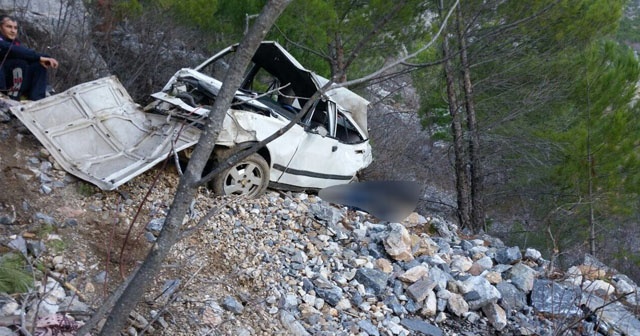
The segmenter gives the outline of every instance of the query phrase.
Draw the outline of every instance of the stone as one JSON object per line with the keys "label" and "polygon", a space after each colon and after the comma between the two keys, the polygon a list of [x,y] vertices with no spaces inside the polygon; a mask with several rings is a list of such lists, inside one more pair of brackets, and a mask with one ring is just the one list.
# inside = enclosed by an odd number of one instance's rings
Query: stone
{"label": "stone", "polygon": [[606,277],[606,270],[603,268],[598,268],[597,266],[591,265],[583,265],[585,264],[577,266],[579,270],[580,268],[581,275],[582,275],[584,279],[591,280],[601,279]]}
{"label": "stone", "polygon": [[16,217],[16,213],[15,208],[13,205],[9,205],[5,206],[0,205],[0,224],[5,225],[11,225],[15,223]]}
{"label": "stone", "polygon": [[343,213],[338,209],[334,207],[330,206],[327,203],[324,202],[320,203],[315,203],[310,205],[309,208],[310,211],[317,219],[326,223],[330,226],[333,227],[337,225],[343,217]]}
{"label": "stone", "polygon": [[[438,252],[443,259],[447,258],[451,258],[450,257],[453,252],[453,251],[450,244],[449,245],[449,240],[441,238],[435,237],[433,238],[434,242],[438,245]],[[447,261],[450,262],[450,260]]]}
{"label": "stone", "polygon": [[412,251],[411,238],[409,233],[405,227],[398,223],[391,223],[389,235],[384,240],[385,251],[395,260],[402,261],[410,261],[414,259]]}
{"label": "stone", "polygon": [[430,291],[427,296],[424,303],[422,310],[420,312],[421,315],[427,317],[432,317],[436,315],[437,311],[437,297],[435,293],[436,292]]}
{"label": "stone", "polygon": [[495,259],[497,263],[502,264],[511,265],[509,264],[514,264],[522,259],[522,255],[520,251],[519,247],[515,246],[516,247],[507,247],[498,249],[496,253]]}
{"label": "stone", "polygon": [[472,275],[477,276],[481,274],[484,270],[481,266],[474,262],[467,272]]}
{"label": "stone", "polygon": [[144,236],[147,241],[148,242],[152,243],[156,241],[157,240],[156,236],[152,233],[148,231],[144,233]]}
{"label": "stone", "polygon": [[163,217],[161,218],[155,218],[151,220],[147,223],[146,228],[147,230],[155,232],[159,232],[161,231],[163,227],[165,222],[165,218]]}
{"label": "stone", "polygon": [[445,272],[441,269],[438,267],[432,267],[429,272],[428,277],[428,278],[436,283],[435,289],[437,290],[446,289],[447,283],[449,281],[453,279],[453,278],[449,273]]}
{"label": "stone", "polygon": [[303,302],[312,306],[314,306],[316,298],[315,296],[307,293],[308,294],[304,294],[302,298]]}
{"label": "stone", "polygon": [[489,303],[494,303],[501,298],[500,292],[486,279],[480,276],[471,276],[466,280],[461,282],[459,285],[461,291],[471,310],[476,310]]}
{"label": "stone", "polygon": [[468,271],[472,266],[473,265],[473,261],[468,257],[459,255],[454,255],[452,258],[450,265],[451,269],[451,271],[459,273],[463,273]]}
{"label": "stone", "polygon": [[244,306],[237,300],[233,297],[231,296],[227,296],[223,299],[222,306],[223,308],[235,314],[240,314],[244,311]]}
{"label": "stone", "polygon": [[42,253],[42,252],[46,250],[46,246],[44,242],[40,240],[27,240],[27,251],[33,256],[37,258],[38,256],[39,258]]}
{"label": "stone", "polygon": [[496,287],[502,296],[501,303],[502,307],[509,311],[512,310],[518,311],[527,305],[525,293],[512,284],[507,282],[502,282],[496,285]]}
{"label": "stone", "polygon": [[423,216],[415,212],[412,212],[408,217],[403,220],[403,224],[405,224],[405,226],[410,228],[413,227],[426,224],[428,223],[427,219]]}
{"label": "stone", "polygon": [[581,286],[583,279],[582,272],[579,266],[571,266],[566,272],[565,274],[566,280],[564,281],[575,286]]}
{"label": "stone", "polygon": [[406,313],[406,310],[399,301],[397,297],[395,295],[391,295],[386,298],[385,298],[384,302],[396,315],[400,316],[405,313]]}
{"label": "stone", "polygon": [[533,248],[528,248],[525,251],[525,255],[523,256],[527,259],[535,261],[538,261],[542,256],[541,252]]}
{"label": "stone", "polygon": [[488,280],[491,284],[495,285],[502,282],[503,280],[501,275],[499,272],[491,271],[490,272],[486,272],[484,275],[484,278]]}
{"label": "stone", "polygon": [[477,323],[482,317],[478,314],[474,312],[468,312],[464,314],[464,318],[468,321],[473,324]]}
{"label": "stone", "polygon": [[395,322],[392,320],[390,321],[389,321],[387,325],[387,329],[394,335],[405,335],[407,334],[407,330],[403,328],[400,324]]}
{"label": "stone", "polygon": [[349,299],[344,298],[340,300],[335,306],[336,309],[341,311],[351,309],[352,306],[351,305]]}
{"label": "stone", "polygon": [[432,227],[437,231],[439,236],[446,239],[450,239],[454,236],[455,232],[455,231],[452,232],[449,227],[449,224],[445,221],[439,218],[432,218],[430,222],[431,227]]}
{"label": "stone", "polygon": [[615,288],[616,294],[620,296],[624,296],[625,301],[633,305],[637,305],[640,301],[638,295],[639,295],[637,287],[633,281],[624,275],[616,274],[611,279],[613,284]]}
{"label": "stone", "polygon": [[479,265],[482,269],[483,270],[488,270],[492,268],[494,264],[491,258],[485,255],[475,261],[474,264],[475,264]]}
{"label": "stone", "polygon": [[343,292],[342,289],[336,286],[328,288],[319,288],[319,287],[315,289],[316,293],[316,296],[324,300],[325,302],[334,307],[339,303],[343,296]]}
{"label": "stone", "polygon": [[181,279],[168,279],[163,283],[161,298],[164,300],[168,300],[178,289],[181,283]]}
{"label": "stone", "polygon": [[601,320],[614,327],[614,329],[619,333],[608,333],[611,334],[617,335],[621,333],[624,335],[640,335],[640,322],[634,313],[633,313],[626,308],[621,303],[609,301],[593,295],[583,295],[579,304],[584,304],[592,311],[598,311],[597,315]]}
{"label": "stone", "polygon": [[297,336],[310,336],[309,332],[307,332],[303,325],[298,321],[296,319],[292,314],[284,310],[280,310],[280,320],[283,326],[286,328],[290,335]]}
{"label": "stone", "polygon": [[582,313],[578,306],[581,297],[579,288],[571,285],[562,285],[546,279],[536,279],[531,294],[531,304],[537,312],[568,316],[576,316]]}
{"label": "stone", "polygon": [[397,277],[404,282],[413,283],[417,281],[429,272],[428,268],[423,265],[419,265],[414,267],[413,267],[408,270],[402,274]]}
{"label": "stone", "polygon": [[595,280],[593,281],[585,281],[582,286],[582,289],[587,292],[596,294],[602,297],[607,297],[611,295],[616,291],[613,285],[603,280]]}
{"label": "stone", "polygon": [[25,239],[21,236],[17,236],[17,237],[9,242],[8,245],[11,249],[19,251],[21,253],[26,256],[27,254],[27,243]]}
{"label": "stone", "polygon": [[368,320],[359,320],[357,324],[360,329],[365,332],[370,336],[378,336],[380,335],[379,330],[375,325]]}
{"label": "stone", "polygon": [[507,324],[507,317],[505,312],[498,304],[494,303],[490,303],[482,307],[482,310],[484,314],[488,319],[491,325],[498,331],[503,330]]}
{"label": "stone", "polygon": [[70,227],[74,227],[78,226],[78,220],[74,218],[68,218],[63,221],[65,227],[70,226]]}
{"label": "stone", "polygon": [[421,280],[414,283],[407,288],[406,291],[409,296],[417,302],[421,302],[426,299],[427,295],[433,290],[436,284],[435,282],[429,279],[424,279],[426,280]]}
{"label": "stone", "polygon": [[10,329],[6,327],[2,326],[1,328],[0,326],[0,336],[15,336],[18,334],[16,334]]}
{"label": "stone", "polygon": [[514,285],[524,292],[528,293],[532,290],[533,286],[534,280],[537,274],[537,272],[528,266],[522,263],[518,263],[506,272],[507,276],[507,279],[510,279],[513,285]]}
{"label": "stone", "polygon": [[429,336],[444,336],[444,332],[439,328],[423,320],[407,318],[403,318],[399,323],[409,330],[413,331],[418,334]]}
{"label": "stone", "polygon": [[52,217],[46,214],[39,212],[37,212],[34,216],[36,220],[41,221],[48,225],[54,225],[55,223],[55,219]]}
{"label": "stone", "polygon": [[421,237],[420,241],[418,243],[416,247],[415,245],[414,257],[425,256],[434,256],[437,252],[439,248],[438,246],[431,238],[427,237]]}
{"label": "stone", "polygon": [[386,289],[388,278],[388,274],[378,270],[365,268],[359,268],[356,272],[354,279],[365,286],[365,289],[369,292],[371,292],[376,295],[380,295],[384,293]]}
{"label": "stone", "polygon": [[376,267],[385,273],[389,274],[390,273],[393,271],[393,267],[391,263],[388,259],[384,258],[377,258],[375,262]]}
{"label": "stone", "polygon": [[0,310],[0,315],[3,316],[11,316],[16,314],[20,308],[20,304],[14,301],[10,301],[10,302],[5,303]]}
{"label": "stone", "polygon": [[463,316],[463,315],[469,311],[469,305],[460,294],[455,293],[451,293],[451,294],[447,301],[447,309],[453,314],[459,317]]}

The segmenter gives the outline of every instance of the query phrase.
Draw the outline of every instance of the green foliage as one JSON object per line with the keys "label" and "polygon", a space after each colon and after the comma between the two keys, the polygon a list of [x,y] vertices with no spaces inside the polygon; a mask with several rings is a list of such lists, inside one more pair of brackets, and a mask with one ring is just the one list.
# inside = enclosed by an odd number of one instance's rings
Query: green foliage
{"label": "green foliage", "polygon": [[64,251],[67,247],[66,243],[62,240],[57,239],[53,239],[46,242],[46,246],[52,251],[56,254],[59,254]]}
{"label": "green foliage", "polygon": [[[612,195],[624,196],[623,192],[639,192],[637,184],[629,183],[638,179],[638,154],[635,149],[640,131],[640,123],[637,119],[637,109],[630,106],[640,74],[640,68],[631,50],[612,41],[596,42],[576,59],[576,69],[585,69],[576,74],[575,86],[568,97],[565,112],[572,116],[562,120],[568,124],[560,124],[560,131],[547,133],[556,141],[563,144],[564,159],[559,164],[555,172],[559,183],[566,185],[578,195],[585,195],[587,186],[587,179],[591,178],[594,183],[595,189],[602,193],[606,192]],[[586,162],[589,154],[592,158],[592,162]],[[592,153],[588,153],[588,145]]]}
{"label": "green foliage", "polygon": [[93,185],[92,184],[80,181],[77,185],[76,189],[79,194],[84,197],[88,197],[93,195],[98,192],[98,189]]}
{"label": "green foliage", "polygon": [[48,224],[44,224],[40,226],[36,234],[40,239],[45,239],[51,234],[55,232],[56,230],[55,226]]}
{"label": "green foliage", "polygon": [[[386,17],[398,2],[390,0],[375,0],[371,1],[353,0],[346,1],[338,0],[293,1],[277,22],[278,31],[270,35],[284,44],[296,58],[304,60],[307,66],[325,77],[333,76],[336,71],[344,70],[339,63],[349,58],[355,52],[358,56],[346,70],[349,78],[355,78],[376,70],[390,57],[397,57],[401,46],[411,48],[415,41],[420,41],[426,32],[423,14],[427,2],[416,0],[410,0],[403,4],[398,12],[389,19]],[[305,49],[295,47],[286,41],[294,41],[296,45],[303,45]],[[358,47],[363,39],[368,39],[363,47]]]}
{"label": "green foliage", "polygon": [[116,17],[121,18],[125,18],[140,16],[143,12],[144,6],[137,0],[117,0],[114,5],[114,12]]}
{"label": "green foliage", "polygon": [[640,4],[636,1],[628,1],[624,16],[620,23],[620,26],[617,32],[616,36],[617,40],[626,43],[640,43]]}
{"label": "green foliage", "polygon": [[505,18],[503,24],[508,25],[526,18],[531,18],[517,26],[517,32],[527,39],[528,43],[540,50],[545,50],[551,48],[558,48],[562,49],[587,44],[595,38],[599,38],[615,32],[622,13],[625,0],[535,0],[531,1],[503,1],[498,6],[498,13]]}
{"label": "green foliage", "polygon": [[[467,27],[467,43],[477,115],[482,137],[481,149],[487,174],[487,203],[490,208],[503,210],[511,207],[520,213],[527,211],[530,219],[519,238],[542,244],[547,239],[546,228],[550,227],[561,250],[582,245],[588,236],[587,181],[593,176],[594,188],[595,220],[605,229],[625,222],[624,217],[633,213],[640,185],[640,160],[637,148],[640,143],[640,121],[637,117],[639,110],[631,104],[639,74],[637,61],[630,50],[606,39],[618,28],[624,1],[589,0],[475,1],[461,1],[463,27]],[[448,131],[451,120],[448,114],[444,77],[439,69],[427,68],[412,76],[420,94],[422,121],[428,128]],[[453,25],[448,31],[452,50],[457,50],[461,42]],[[461,73],[460,61],[457,54],[451,61],[455,73]],[[432,62],[438,59],[437,53],[423,58],[418,62]],[[593,162],[587,160],[587,144],[591,146]]]}
{"label": "green foliage", "polygon": [[173,10],[179,21],[206,31],[212,31],[215,27],[214,22],[216,22],[215,14],[219,8],[219,1],[213,0],[191,0],[169,1],[165,0],[167,6]]}
{"label": "green foliage", "polygon": [[0,292],[8,293],[9,294],[26,292],[33,285],[33,279],[31,275],[25,271],[26,264],[21,256],[11,253],[0,256]]}

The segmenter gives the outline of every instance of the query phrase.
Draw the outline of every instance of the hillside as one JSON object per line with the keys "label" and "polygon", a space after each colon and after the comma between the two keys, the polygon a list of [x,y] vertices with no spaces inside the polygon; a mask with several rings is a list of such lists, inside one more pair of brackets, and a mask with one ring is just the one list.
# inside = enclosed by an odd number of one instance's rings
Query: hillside
{"label": "hillside", "polygon": [[[591,258],[564,273],[534,249],[505,246],[500,240],[489,236],[461,237],[456,227],[432,214],[414,214],[401,223],[379,223],[367,214],[329,205],[313,195],[270,192],[255,200],[216,199],[205,189],[201,190],[185,223],[187,235],[174,248],[164,268],[132,316],[129,334],[184,335],[585,335],[605,334],[634,335],[640,334],[640,322],[631,312],[637,309],[636,283]],[[178,177],[173,167],[157,167],[113,191],[101,191],[65,173],[17,119],[13,118],[0,126],[0,136],[6,144],[0,151],[0,193],[3,253],[20,250],[32,266],[38,265],[34,284],[47,283],[47,293],[5,296],[1,302],[1,335],[14,335],[21,320],[31,321],[36,311],[41,327],[43,315],[64,316],[85,322],[122,280],[145,255],[168,210]],[[49,324],[49,330],[75,329],[75,322]],[[122,258],[120,253],[128,227],[132,230]],[[212,209],[212,217],[197,224]]]}

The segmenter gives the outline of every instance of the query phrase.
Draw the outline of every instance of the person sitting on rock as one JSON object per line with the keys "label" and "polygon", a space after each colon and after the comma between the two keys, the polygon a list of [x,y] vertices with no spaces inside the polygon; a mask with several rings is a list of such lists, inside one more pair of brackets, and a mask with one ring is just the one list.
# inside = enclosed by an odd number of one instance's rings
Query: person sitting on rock
{"label": "person sitting on rock", "polygon": [[58,67],[58,61],[47,55],[39,53],[31,49],[24,47],[17,38],[18,32],[18,26],[17,22],[13,17],[6,15],[0,15],[0,91],[15,100],[20,100],[21,97],[25,97],[30,100],[38,100],[46,97],[47,81],[47,69],[52,68],[54,69]]}

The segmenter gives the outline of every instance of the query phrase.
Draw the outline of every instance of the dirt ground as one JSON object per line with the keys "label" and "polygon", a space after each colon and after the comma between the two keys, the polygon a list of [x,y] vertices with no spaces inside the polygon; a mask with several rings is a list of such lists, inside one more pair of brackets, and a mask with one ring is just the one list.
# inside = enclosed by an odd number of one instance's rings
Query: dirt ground
{"label": "dirt ground", "polygon": [[[2,225],[1,253],[8,251],[7,243],[19,234],[28,239],[41,239],[49,247],[42,255],[32,261],[41,263],[74,286],[76,295],[95,310],[132,269],[142,261],[151,245],[145,227],[150,220],[166,216],[178,179],[174,166],[156,167],[113,191],[103,191],[64,172],[38,141],[17,119],[13,118],[9,123],[0,123],[0,139],[5,143],[0,148],[0,213],[11,213],[15,209],[15,221],[9,225]],[[153,282],[137,311],[150,320],[152,310],[165,312],[169,326],[152,334],[181,335],[206,334],[208,330],[216,330],[216,334],[235,334],[240,326],[247,328],[254,334],[272,335],[283,329],[273,316],[269,316],[255,303],[268,295],[265,283],[274,280],[254,279],[241,271],[240,265],[247,265],[254,256],[251,244],[245,244],[246,234],[238,235],[232,232],[231,218],[222,213],[198,232],[180,242],[166,263],[161,275]],[[212,310],[211,299],[220,302],[225,295],[240,297],[247,307],[240,320],[229,313]],[[182,292],[174,303],[167,305],[167,296],[162,295],[166,282],[172,279],[180,279]],[[201,189],[195,209],[201,216],[216,205],[209,190]],[[48,175],[55,181],[62,181],[63,186],[53,187],[49,195],[42,191],[41,173],[48,162],[54,164]],[[257,242],[264,237],[261,229],[250,232],[253,236],[249,241]],[[42,214],[52,217],[56,223],[49,225],[42,219]],[[248,206],[263,199],[243,202]],[[52,240],[62,241],[62,244],[51,244]]]}

